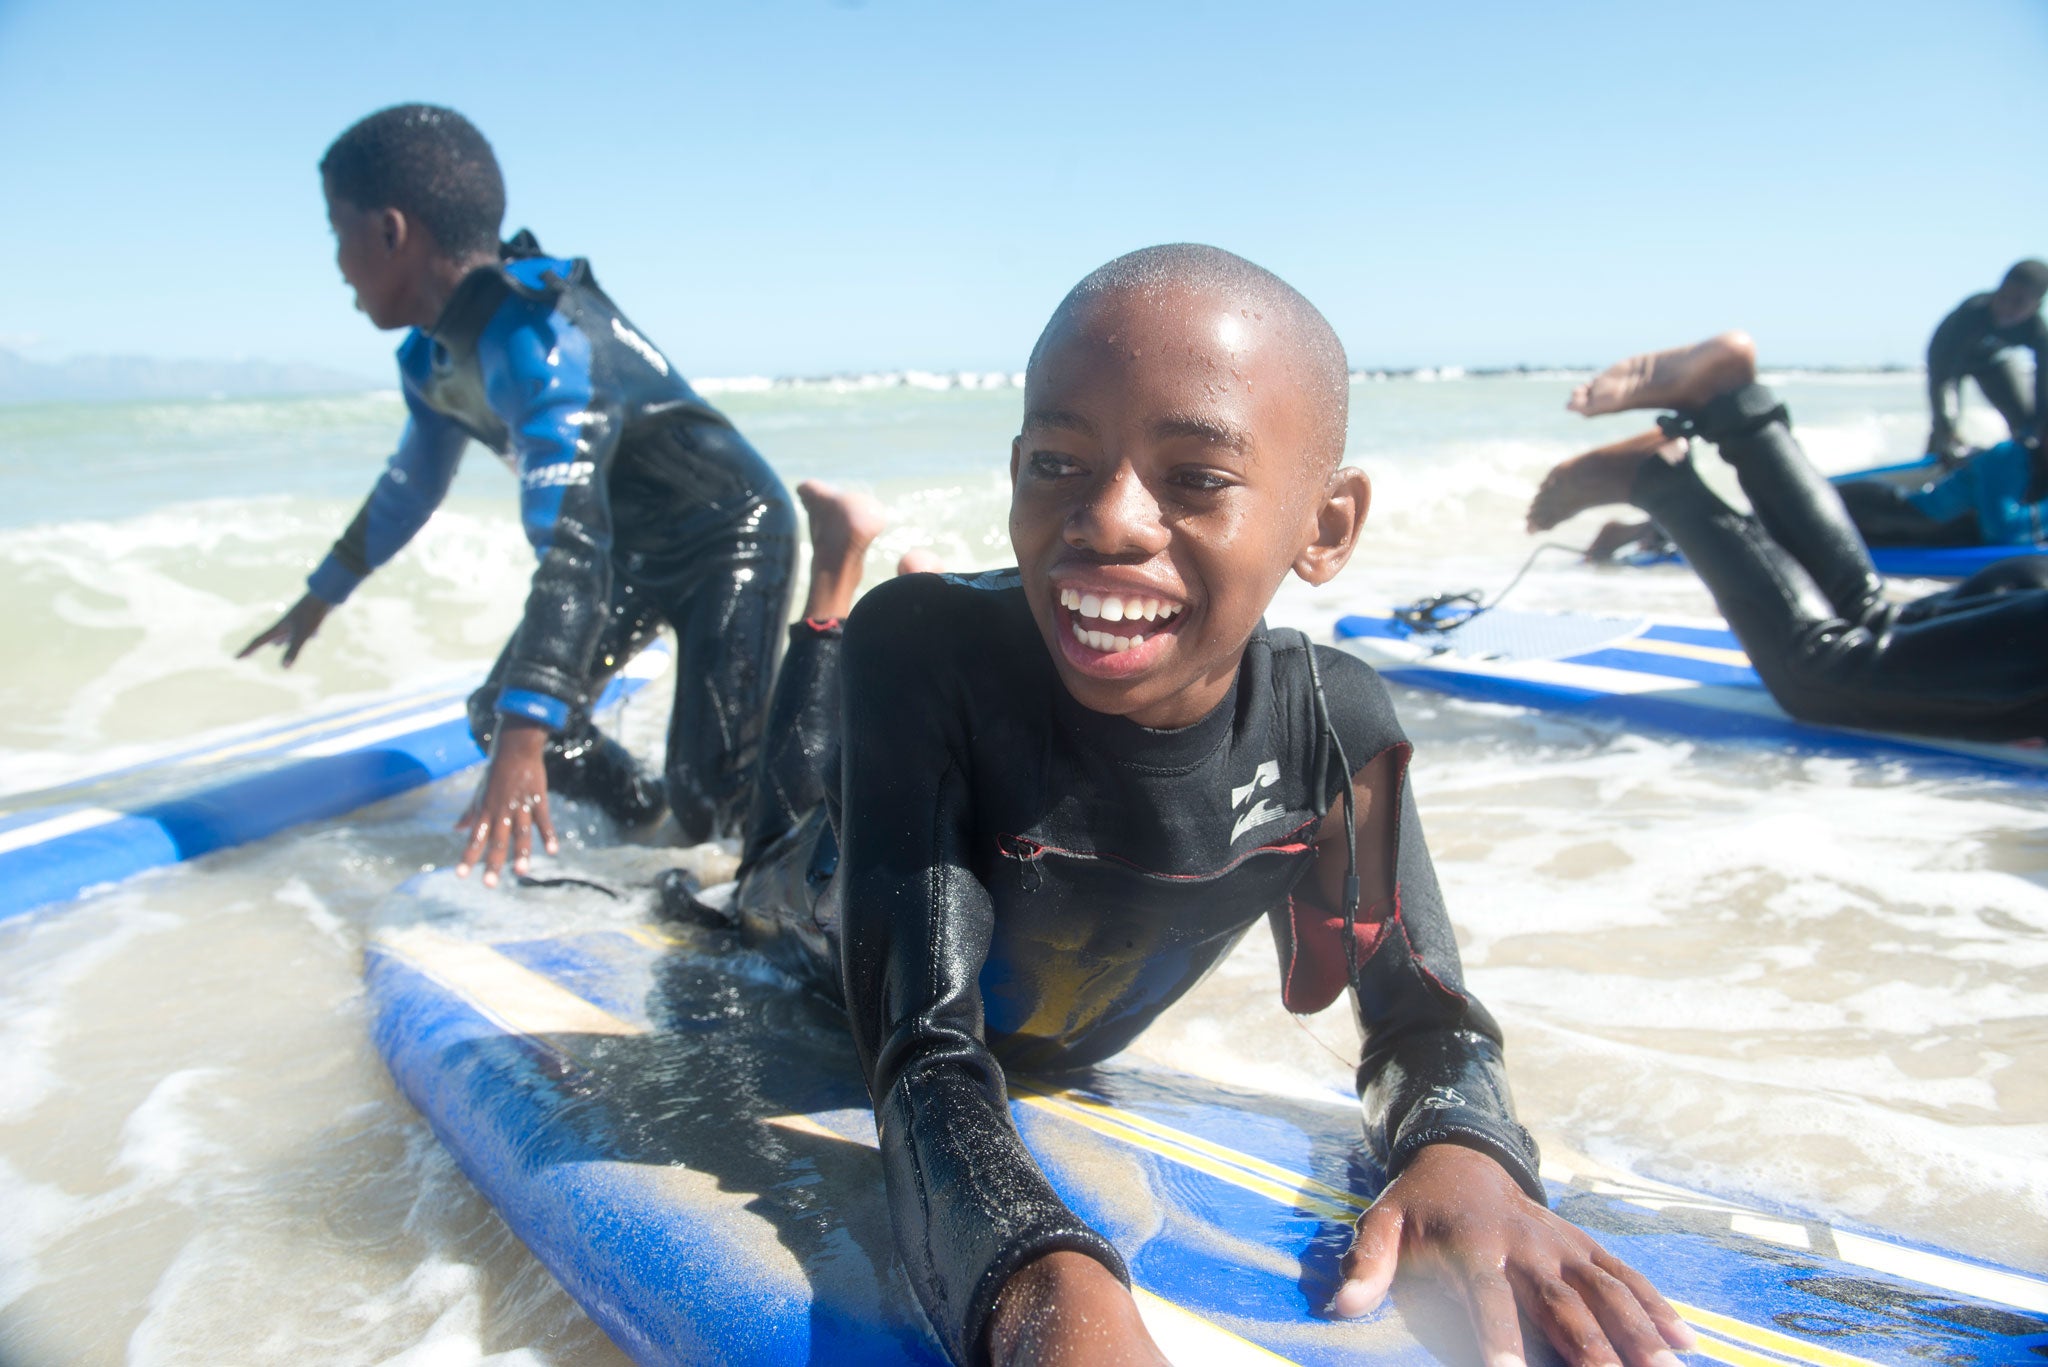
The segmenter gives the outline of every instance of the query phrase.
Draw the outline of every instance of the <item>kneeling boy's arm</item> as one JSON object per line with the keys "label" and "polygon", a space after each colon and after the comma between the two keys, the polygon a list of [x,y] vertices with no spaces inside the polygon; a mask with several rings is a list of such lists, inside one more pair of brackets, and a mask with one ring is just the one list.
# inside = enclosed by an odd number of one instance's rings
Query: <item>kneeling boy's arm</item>
{"label": "kneeling boy's arm", "polygon": [[329,605],[340,605],[363,579],[391,558],[419,532],[446,496],[469,436],[448,418],[423,407],[408,394],[409,417],[398,447],[358,513],[307,582],[310,591]]}
{"label": "kneeling boy's arm", "polygon": [[843,683],[844,790],[840,833],[844,984],[851,1028],[872,1096],[898,1248],[922,1305],[955,1361],[981,1361],[996,1299],[1013,1272],[1062,1248],[1095,1257],[1129,1282],[1115,1249],[1063,1205],[1021,1143],[1009,1114],[1002,1071],[984,1044],[978,980],[992,935],[992,903],[970,860],[971,819],[963,737],[955,731],[963,700],[946,694],[958,684],[950,671],[919,668],[930,652],[914,613],[890,612],[904,596],[877,589],[847,623]]}

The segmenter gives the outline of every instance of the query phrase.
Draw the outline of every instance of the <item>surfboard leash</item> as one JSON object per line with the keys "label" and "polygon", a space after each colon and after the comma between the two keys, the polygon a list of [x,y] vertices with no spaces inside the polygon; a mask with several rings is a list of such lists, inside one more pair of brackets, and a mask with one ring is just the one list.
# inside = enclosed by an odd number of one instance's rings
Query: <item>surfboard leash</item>
{"label": "surfboard leash", "polygon": [[1489,601],[1484,601],[1482,589],[1437,593],[1393,609],[1392,616],[1412,634],[1445,633],[1459,628],[1498,606],[1520,583],[1539,558],[1547,551],[1561,551],[1582,559],[1588,555],[1589,549],[1545,541],[1536,547],[1508,583]]}

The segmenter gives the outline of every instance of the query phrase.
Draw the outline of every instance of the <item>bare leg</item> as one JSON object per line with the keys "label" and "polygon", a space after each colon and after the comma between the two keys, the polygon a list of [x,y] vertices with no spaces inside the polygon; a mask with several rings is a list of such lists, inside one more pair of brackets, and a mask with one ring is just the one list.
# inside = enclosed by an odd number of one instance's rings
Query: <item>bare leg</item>
{"label": "bare leg", "polygon": [[1697,410],[1711,400],[1755,381],[1756,357],[1754,341],[1744,332],[1724,333],[1691,346],[1640,354],[1620,362],[1574,390],[1566,407],[1587,417],[1634,409]]}
{"label": "bare leg", "polygon": [[1623,441],[1584,453],[1559,464],[1546,476],[1527,512],[1526,525],[1531,533],[1547,530],[1575,515],[1595,507],[1629,502],[1636,473],[1645,460],[1656,458],[1675,464],[1685,459],[1688,443],[1654,428]]}
{"label": "bare leg", "polygon": [[1604,563],[1631,547],[1642,545],[1661,536],[1653,520],[1634,521],[1609,521],[1603,526],[1587,549],[1585,557],[1588,562]]}
{"label": "bare leg", "polygon": [[862,493],[845,491],[819,480],[802,482],[795,490],[808,515],[813,555],[804,616],[813,621],[833,621],[849,614],[861,580],[866,552],[886,524],[882,509],[874,499]]}
{"label": "bare leg", "polygon": [[923,573],[943,573],[943,563],[934,552],[926,549],[915,549],[905,553],[899,560],[897,571],[898,576],[902,576]]}

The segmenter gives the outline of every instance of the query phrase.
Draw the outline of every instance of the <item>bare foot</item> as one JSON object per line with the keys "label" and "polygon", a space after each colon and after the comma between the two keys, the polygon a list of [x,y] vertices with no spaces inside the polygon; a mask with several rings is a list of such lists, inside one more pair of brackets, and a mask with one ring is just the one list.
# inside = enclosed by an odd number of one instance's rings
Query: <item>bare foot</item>
{"label": "bare foot", "polygon": [[812,552],[811,577],[804,616],[818,620],[842,618],[850,611],[862,574],[866,551],[887,524],[880,504],[866,494],[845,491],[819,480],[806,480],[795,490],[808,515]]}
{"label": "bare foot", "polygon": [[1559,464],[1547,474],[1528,510],[1526,524],[1529,532],[1545,531],[1589,508],[1628,502],[1635,475],[1644,460],[1654,457],[1675,463],[1684,458],[1688,444],[1683,439],[1667,437],[1661,430],[1653,428],[1632,438],[1578,455]]}
{"label": "bare foot", "polygon": [[905,553],[899,560],[897,570],[898,577],[922,573],[942,573],[944,569],[943,563],[936,554],[927,549],[914,549]]}
{"label": "bare foot", "polygon": [[1591,416],[1633,409],[1695,410],[1713,398],[1752,382],[1756,374],[1755,344],[1746,332],[1727,332],[1691,346],[1640,354],[1619,362],[1574,390],[1566,406],[1572,411]]}
{"label": "bare foot", "polygon": [[1585,552],[1585,558],[1592,562],[1607,562],[1623,551],[1648,541],[1657,535],[1658,529],[1653,521],[1610,521],[1603,526]]}

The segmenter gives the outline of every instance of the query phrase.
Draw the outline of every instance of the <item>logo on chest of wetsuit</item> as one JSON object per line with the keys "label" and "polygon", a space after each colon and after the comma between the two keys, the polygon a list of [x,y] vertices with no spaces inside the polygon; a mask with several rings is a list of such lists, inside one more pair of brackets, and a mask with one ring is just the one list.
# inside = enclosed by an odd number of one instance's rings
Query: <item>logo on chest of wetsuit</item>
{"label": "logo on chest of wetsuit", "polygon": [[1249,783],[1231,790],[1231,803],[1233,811],[1245,808],[1234,824],[1230,838],[1232,843],[1248,831],[1286,815],[1284,808],[1264,798],[1252,801],[1257,793],[1278,783],[1280,776],[1277,760],[1268,760],[1259,765]]}

